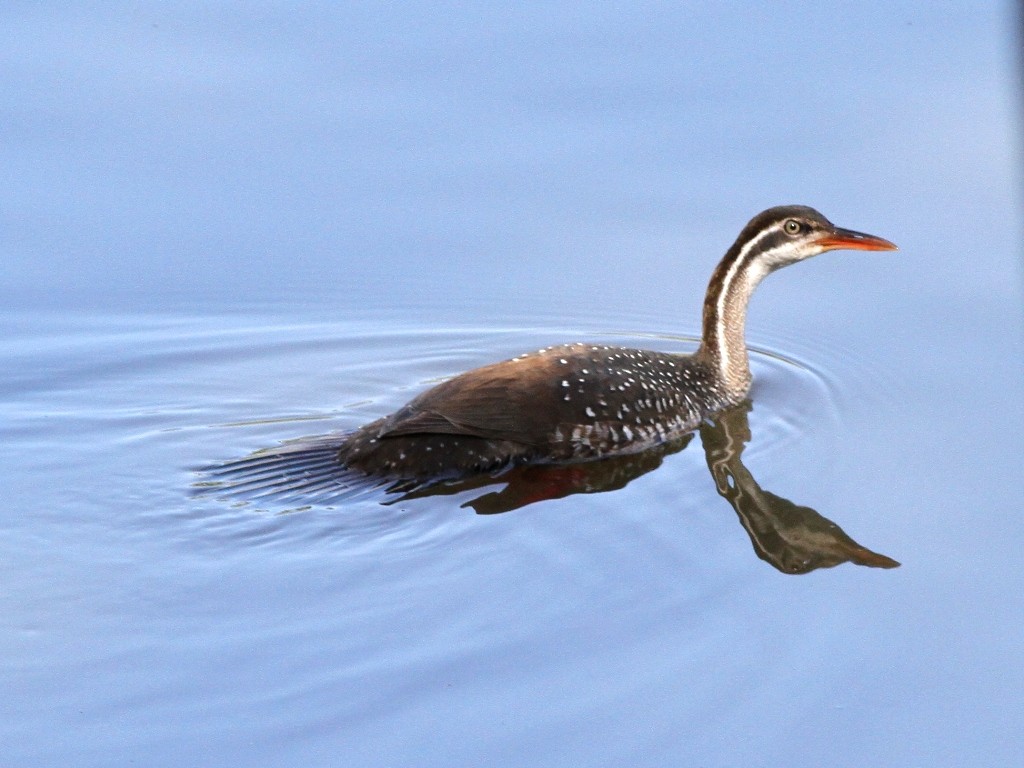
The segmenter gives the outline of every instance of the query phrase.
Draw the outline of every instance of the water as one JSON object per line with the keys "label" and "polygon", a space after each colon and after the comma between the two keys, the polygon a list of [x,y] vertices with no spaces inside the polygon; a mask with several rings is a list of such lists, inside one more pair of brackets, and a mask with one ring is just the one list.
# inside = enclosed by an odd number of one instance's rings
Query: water
{"label": "water", "polygon": [[[0,520],[0,763],[15,765],[499,765],[1018,764],[1024,753],[1020,556],[1021,313],[1018,100],[1011,13],[996,3],[954,12],[906,2],[833,11],[798,4],[768,16],[740,6],[715,10],[450,9],[218,8],[49,10],[15,6],[2,12],[5,186],[0,190],[0,435],[0,480],[8,504]],[[755,378],[747,448],[728,464],[732,477],[830,520],[863,546],[901,562],[897,569],[839,565],[793,576],[771,567],[708,472],[709,432],[620,488],[528,503],[501,514],[477,514],[473,505],[502,484],[410,499],[370,488],[332,500],[227,499],[193,493],[200,467],[294,438],[351,429],[393,409],[441,377],[555,342],[596,340],[681,351],[693,348],[703,288],[716,260],[754,212],[785,201],[813,204],[837,223],[897,241],[899,254],[832,253],[772,276],[757,292],[748,322]]]}

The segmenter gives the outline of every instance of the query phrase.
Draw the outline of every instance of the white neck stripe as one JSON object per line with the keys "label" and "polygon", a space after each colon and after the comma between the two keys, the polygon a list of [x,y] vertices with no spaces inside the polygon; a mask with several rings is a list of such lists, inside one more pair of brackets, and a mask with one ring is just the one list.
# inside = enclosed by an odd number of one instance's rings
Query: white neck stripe
{"label": "white neck stripe", "polygon": [[[738,255],[722,277],[721,283],[716,301],[716,318],[717,322],[714,331],[716,349],[722,372],[729,371],[731,363],[729,356],[727,337],[724,327],[726,298],[730,292],[733,282],[746,265],[750,252],[765,238],[781,229],[781,224],[776,224],[761,231],[753,238],[743,245]],[[765,276],[761,274],[758,279]]]}

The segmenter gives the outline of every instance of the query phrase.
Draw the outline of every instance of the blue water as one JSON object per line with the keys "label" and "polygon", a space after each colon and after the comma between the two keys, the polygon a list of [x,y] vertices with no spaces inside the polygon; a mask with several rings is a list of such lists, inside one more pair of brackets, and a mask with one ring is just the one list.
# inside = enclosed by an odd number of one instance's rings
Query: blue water
{"label": "blue water", "polygon": [[[9,7],[0,12],[0,150],[7,173],[0,192],[0,478],[0,752],[3,765],[766,765],[1017,765],[1024,756],[1021,555],[1022,316],[1019,46],[1009,5],[980,3],[960,10],[892,1],[837,10],[797,3],[762,11],[744,5],[591,7],[568,4],[477,9],[427,4],[341,6]],[[743,462],[762,490],[816,511],[863,545],[903,564],[892,570],[843,564],[794,577],[763,560],[709,473],[701,437],[620,489],[539,501],[500,515],[476,515],[471,503],[499,486],[407,499],[372,488],[326,503],[196,494],[202,467],[294,438],[356,428],[453,373],[556,342],[591,340],[683,351],[692,348],[707,276],[744,223],[764,206],[809,203],[838,223],[898,242],[898,254],[837,252],[773,275],[757,292],[748,321],[756,381]]]}

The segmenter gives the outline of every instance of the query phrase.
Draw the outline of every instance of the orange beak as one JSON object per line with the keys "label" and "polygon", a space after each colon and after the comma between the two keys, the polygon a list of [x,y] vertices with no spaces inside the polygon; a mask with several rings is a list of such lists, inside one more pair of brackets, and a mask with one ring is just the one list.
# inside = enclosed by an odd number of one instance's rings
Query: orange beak
{"label": "orange beak", "polygon": [[867,234],[840,228],[835,228],[816,242],[827,250],[840,249],[846,249],[876,251],[887,251],[898,250],[897,246],[891,242],[882,238]]}

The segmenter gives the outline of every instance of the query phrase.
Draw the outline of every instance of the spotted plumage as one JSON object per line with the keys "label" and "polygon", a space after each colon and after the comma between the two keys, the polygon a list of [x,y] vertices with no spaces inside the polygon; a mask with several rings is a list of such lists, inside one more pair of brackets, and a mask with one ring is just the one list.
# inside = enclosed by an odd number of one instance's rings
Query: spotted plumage
{"label": "spotted plumage", "polygon": [[465,373],[430,389],[391,415],[367,425],[352,435],[338,453],[343,464],[374,474],[433,475],[495,469],[511,463],[580,461],[643,450],[678,437],[698,426],[709,406],[717,410],[733,402],[708,366],[692,356],[610,346],[577,344],[549,348]]}

